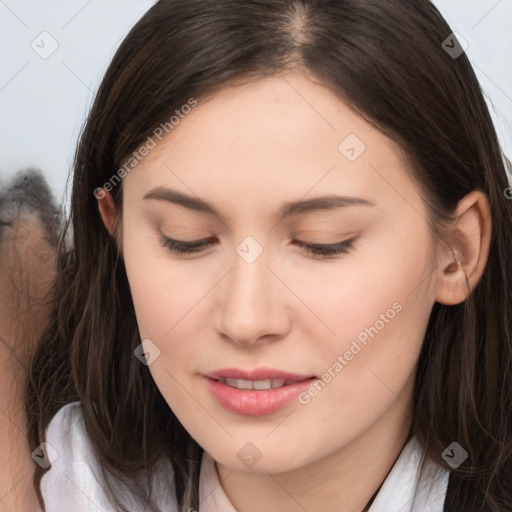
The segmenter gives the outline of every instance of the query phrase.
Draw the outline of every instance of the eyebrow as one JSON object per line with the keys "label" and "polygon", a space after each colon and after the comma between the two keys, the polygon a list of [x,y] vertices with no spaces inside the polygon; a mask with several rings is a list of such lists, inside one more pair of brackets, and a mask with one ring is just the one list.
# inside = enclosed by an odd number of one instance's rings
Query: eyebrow
{"label": "eyebrow", "polygon": [[[284,203],[279,210],[277,215],[279,220],[292,216],[317,211],[327,211],[342,207],[353,206],[375,206],[376,203],[357,196],[348,196],[330,195],[328,196],[318,197],[309,199],[289,202]],[[158,187],[144,194],[143,199],[152,199],[165,201],[180,205],[186,208],[197,211],[217,216],[221,219],[224,219],[218,210],[212,205],[196,197],[190,196],[168,188]]]}

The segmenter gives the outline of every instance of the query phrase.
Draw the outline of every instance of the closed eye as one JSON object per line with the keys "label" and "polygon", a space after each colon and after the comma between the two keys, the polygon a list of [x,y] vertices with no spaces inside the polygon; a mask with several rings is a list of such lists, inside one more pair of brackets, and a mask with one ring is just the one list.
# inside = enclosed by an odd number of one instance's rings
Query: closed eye
{"label": "closed eye", "polygon": [[[320,244],[316,243],[308,244],[304,242],[296,240],[292,242],[300,246],[304,251],[325,258],[339,254],[345,254],[349,253],[356,238],[354,238],[333,244]],[[167,248],[174,253],[179,254],[189,254],[200,253],[214,242],[216,238],[209,238],[193,241],[183,241],[177,240],[167,237],[162,234],[160,240],[162,246]]]}
{"label": "closed eye", "polygon": [[355,238],[333,244],[309,244],[299,241],[293,241],[298,245],[306,251],[320,256],[325,257],[331,256],[339,254],[345,254],[349,253]]}
{"label": "closed eye", "polygon": [[161,235],[160,240],[163,247],[166,247],[173,252],[179,254],[189,254],[201,252],[205,248],[212,244],[212,238],[203,239],[195,241],[183,241],[177,240]]}

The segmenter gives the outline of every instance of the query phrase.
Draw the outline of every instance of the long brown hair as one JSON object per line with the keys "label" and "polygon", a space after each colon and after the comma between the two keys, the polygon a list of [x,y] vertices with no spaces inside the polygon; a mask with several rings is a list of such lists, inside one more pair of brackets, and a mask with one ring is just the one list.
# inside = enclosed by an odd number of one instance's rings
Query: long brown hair
{"label": "long brown hair", "polygon": [[[183,428],[159,392],[146,367],[132,355],[140,340],[122,256],[102,223],[93,191],[108,181],[159,126],[192,97],[201,99],[230,83],[276,75],[287,69],[306,68],[356,111],[401,145],[411,161],[411,176],[417,182],[429,210],[429,221],[439,239],[459,200],[474,189],[485,191],[490,203],[493,225],[489,259],[480,281],[464,303],[453,306],[434,304],[418,365],[411,431],[424,447],[424,454],[450,470],[440,455],[455,440],[470,454],[467,460],[451,472],[446,504],[448,511],[504,511],[512,502],[511,467],[512,399],[512,202],[504,196],[510,164],[502,153],[481,89],[466,54],[455,55],[442,46],[453,31],[429,0],[223,0],[160,0],[140,19],[121,44],[104,77],[86,123],[75,156],[70,218],[63,231],[63,238],[72,223],[73,247],[60,243],[59,273],[54,288],[55,306],[50,327],[42,339],[31,368],[26,400],[30,441],[33,449],[44,440],[44,430],[59,408],[75,399],[81,402],[86,430],[104,468],[128,481],[143,473],[151,480],[152,469],[162,453],[173,463],[176,496],[181,510],[198,509],[198,478],[202,449]],[[113,186],[112,193],[117,211],[121,212],[122,186]],[[34,479],[37,491],[43,471],[37,466]],[[149,500],[142,487],[132,491]]]}

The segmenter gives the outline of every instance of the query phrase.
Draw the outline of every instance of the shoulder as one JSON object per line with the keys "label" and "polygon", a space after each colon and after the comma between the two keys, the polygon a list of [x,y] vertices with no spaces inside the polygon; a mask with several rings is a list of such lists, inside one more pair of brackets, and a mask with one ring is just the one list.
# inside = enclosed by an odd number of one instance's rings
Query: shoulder
{"label": "shoulder", "polygon": [[[43,475],[41,482],[41,492],[47,511],[56,512],[73,510],[110,512],[116,510],[108,496],[100,462],[86,430],[80,402],[73,402],[62,407],[52,419],[46,430],[46,444],[43,448],[45,457],[43,464],[51,463],[50,469]],[[157,504],[170,512],[177,511],[173,492],[172,469],[169,462],[158,467],[151,493]],[[109,474],[108,481],[116,495],[128,509],[135,512],[142,509],[137,501],[126,492],[126,488],[113,475]]]}

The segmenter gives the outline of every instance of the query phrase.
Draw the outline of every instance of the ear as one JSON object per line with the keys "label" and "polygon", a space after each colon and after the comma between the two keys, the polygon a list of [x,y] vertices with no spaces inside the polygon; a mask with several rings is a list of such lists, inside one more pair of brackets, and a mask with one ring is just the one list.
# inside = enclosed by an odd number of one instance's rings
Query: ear
{"label": "ear", "polygon": [[113,236],[116,217],[115,207],[114,204],[113,199],[110,193],[104,189],[100,188],[95,190],[95,195],[97,199],[98,208],[102,219],[105,226],[110,235]]}
{"label": "ear", "polygon": [[437,279],[435,300],[441,304],[452,305],[461,303],[468,297],[479,281],[484,270],[488,259],[492,227],[492,221],[489,203],[486,194],[479,190],[474,190],[459,201],[457,206],[455,224],[452,234],[444,250],[440,251],[437,270],[438,274]]}

